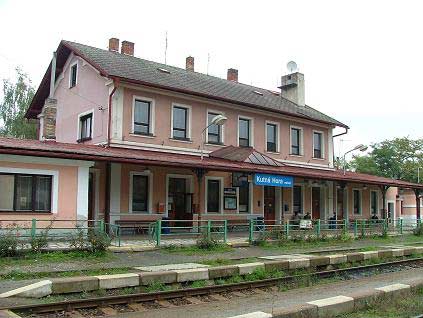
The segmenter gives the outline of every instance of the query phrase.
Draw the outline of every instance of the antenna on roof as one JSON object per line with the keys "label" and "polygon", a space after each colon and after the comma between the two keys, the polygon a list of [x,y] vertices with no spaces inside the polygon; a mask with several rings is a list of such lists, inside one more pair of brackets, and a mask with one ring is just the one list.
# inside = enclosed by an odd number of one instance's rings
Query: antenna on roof
{"label": "antenna on roof", "polygon": [[167,56],[168,40],[168,33],[166,30],[165,37],[165,51],[164,58],[165,62],[163,63],[167,64]]}
{"label": "antenna on roof", "polygon": [[208,53],[207,64],[207,75],[209,75],[209,71],[210,57],[210,53]]}

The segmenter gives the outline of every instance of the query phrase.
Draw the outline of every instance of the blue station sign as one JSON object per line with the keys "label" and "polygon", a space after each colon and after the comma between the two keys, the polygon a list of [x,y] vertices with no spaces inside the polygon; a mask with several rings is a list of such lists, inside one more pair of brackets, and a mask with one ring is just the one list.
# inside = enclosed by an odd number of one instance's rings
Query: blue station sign
{"label": "blue station sign", "polygon": [[293,177],[289,176],[276,175],[266,174],[255,174],[254,180],[254,184],[259,185],[265,186],[286,187],[293,187]]}

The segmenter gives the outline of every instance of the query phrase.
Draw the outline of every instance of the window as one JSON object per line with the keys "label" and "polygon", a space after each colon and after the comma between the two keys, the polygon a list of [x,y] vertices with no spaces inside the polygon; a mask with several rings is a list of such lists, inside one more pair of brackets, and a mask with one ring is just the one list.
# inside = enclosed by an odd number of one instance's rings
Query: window
{"label": "window", "polygon": [[249,189],[249,184],[247,181],[247,183],[240,186],[239,189],[239,212],[242,213],[248,213],[249,211],[250,200]]}
{"label": "window", "polygon": [[2,190],[0,194],[0,211],[17,211],[40,212],[50,212],[51,206],[52,176],[42,175],[10,174],[0,174],[0,187]]}
{"label": "window", "polygon": [[149,180],[148,176],[144,175],[132,175],[132,212],[138,213],[143,212],[147,214],[149,205],[148,199],[149,193]]}
{"label": "window", "polygon": [[70,69],[70,74],[69,87],[72,88],[76,86],[77,82],[77,63],[76,63],[72,65]]}
{"label": "window", "polygon": [[274,124],[267,123],[266,126],[267,146],[267,151],[272,152],[276,152],[277,150],[277,126]]}
{"label": "window", "polygon": [[291,128],[291,154],[294,155],[301,155],[301,129],[297,128]]}
{"label": "window", "polygon": [[173,106],[173,138],[176,139],[180,139],[184,140],[188,139],[188,133],[187,135],[188,127],[188,109],[184,107],[177,106]]}
{"label": "window", "polygon": [[220,210],[220,182],[221,181],[212,179],[213,180],[208,179],[210,180],[207,180],[207,212],[219,212]]}
{"label": "window", "polygon": [[293,189],[293,210],[294,214],[297,213],[303,213],[303,209],[302,205],[303,199],[302,187],[300,186],[294,186]]}
{"label": "window", "polygon": [[134,103],[133,116],[133,131],[135,134],[148,135],[152,134],[151,127],[151,102],[142,100],[135,99]]}
{"label": "window", "polygon": [[90,113],[80,117],[80,127],[79,140],[77,140],[81,142],[83,141],[90,140],[92,137],[92,113]]}
{"label": "window", "polygon": [[[213,124],[208,127],[208,132],[207,137],[208,137],[207,141],[208,143],[217,144],[222,144],[222,126],[220,125]],[[208,125],[210,124],[213,118],[220,114],[212,113],[208,113]]]}
{"label": "window", "polygon": [[360,215],[361,213],[361,191],[356,189],[354,190],[353,191],[353,213],[356,214]]}
{"label": "window", "polygon": [[239,118],[239,146],[242,147],[248,147],[251,145],[250,140],[250,120],[248,119],[243,118]]}
{"label": "window", "polygon": [[313,157],[316,158],[323,158],[322,153],[322,133],[318,132],[313,132]]}
{"label": "window", "polygon": [[371,214],[372,214],[376,215],[378,212],[378,193],[375,191],[371,191],[370,194],[370,200],[371,200],[370,204]]}

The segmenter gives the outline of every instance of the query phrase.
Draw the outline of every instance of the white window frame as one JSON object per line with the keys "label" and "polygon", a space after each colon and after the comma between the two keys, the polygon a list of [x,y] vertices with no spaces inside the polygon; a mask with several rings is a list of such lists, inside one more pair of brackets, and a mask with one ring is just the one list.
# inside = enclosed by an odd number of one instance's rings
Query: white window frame
{"label": "white window frame", "polygon": [[[294,183],[294,186],[299,186],[301,187],[302,199],[302,211],[298,214],[303,215],[305,214],[305,185],[301,183]],[[290,214],[294,215],[293,207],[294,203],[294,187],[292,187],[291,190],[291,207],[289,210]]]}
{"label": "white window frame", "polygon": [[94,137],[94,120],[95,118],[94,109],[91,109],[84,112],[78,114],[77,131],[77,135],[76,140],[80,140],[81,134],[81,130],[80,132],[81,126],[81,117],[91,114],[92,114],[91,131],[91,139],[95,138]]}
{"label": "white window frame", "polygon": [[[215,144],[213,143],[209,144],[208,137],[208,127],[207,128],[205,132],[205,140],[206,144],[216,146],[224,145],[224,128],[225,124],[223,124],[218,126],[220,130],[221,142],[221,144]],[[219,115],[223,115],[224,117],[225,113],[224,112],[211,109],[207,109],[206,112],[206,126],[208,126],[208,117],[210,113],[213,114]]]}
{"label": "white window frame", "polygon": [[[131,125],[131,134],[133,134],[137,136],[146,137],[154,137],[155,135],[155,99],[154,99],[147,97],[135,95],[134,94],[132,102]],[[136,100],[145,101],[150,103],[150,114],[149,123],[150,129],[149,134],[151,135],[147,135],[139,134],[135,133],[134,115],[135,109],[135,102]],[[172,109],[172,115],[173,113],[173,107]]]}
{"label": "white window frame", "polygon": [[[290,131],[289,135],[290,140],[289,145],[290,143],[289,154],[290,156],[297,157],[303,157],[304,155],[304,131],[303,127],[292,125],[290,125]],[[298,129],[300,132],[300,138],[299,143],[300,141],[299,150],[299,155],[295,154],[292,154],[292,129]]]}
{"label": "white window frame", "polygon": [[[205,214],[217,215],[218,214],[223,214],[224,208],[224,201],[223,203],[224,195],[224,177],[209,176],[205,176],[205,198],[204,203],[205,201],[204,211],[205,209]],[[208,181],[211,180],[217,180],[219,181],[220,193],[220,204],[219,211],[217,212],[209,212],[207,211],[208,199]]]}
{"label": "white window frame", "polygon": [[[150,171],[130,171],[129,176],[130,176],[129,181],[129,209],[128,209],[130,214],[138,214],[142,215],[153,214],[152,210],[153,204],[152,206],[153,196],[153,173]],[[148,211],[133,211],[133,177],[137,175],[144,176],[148,176]]]}
{"label": "white window frame", "polygon": [[255,118],[242,115],[238,115],[237,124],[237,145],[239,148],[239,133],[240,129],[239,122],[240,124],[240,119],[248,120],[250,121],[249,138],[249,143],[250,141],[249,147],[254,147],[254,119]]}
{"label": "white window frame", "polygon": [[[266,152],[271,153],[275,153],[279,154],[280,152],[280,124],[277,122],[266,120],[265,123],[265,146]],[[267,148],[267,126],[268,124],[275,125],[276,127],[276,152],[270,151]]]}
{"label": "white window frame", "polygon": [[380,207],[379,209],[380,204],[379,199],[380,199],[379,195],[379,191],[375,190],[370,190],[369,201],[369,210],[370,218],[372,215],[372,192],[376,193],[376,215],[379,216],[380,212]]}
{"label": "white window frame", "polygon": [[[182,142],[192,142],[191,134],[192,126],[192,107],[193,106],[184,104],[176,103],[172,103],[171,108],[171,121],[170,128],[171,126],[170,134],[171,138],[175,141]],[[187,139],[189,140],[183,140],[175,139],[173,135],[173,115],[174,107],[185,108],[188,110],[188,116]]]}
{"label": "white window frame", "polygon": [[[324,160],[325,158],[325,135],[323,131],[317,130],[313,130],[312,133],[312,142],[313,146],[312,151],[312,158],[318,160]],[[314,134],[316,133],[321,134],[321,154],[322,154],[321,158],[315,157],[314,156],[315,145],[314,138]]]}
{"label": "white window frame", "polygon": [[[78,60],[75,61],[69,65],[69,80],[68,87],[71,88],[76,87],[78,83],[78,81],[79,65]],[[76,75],[75,86],[71,86],[72,76],[72,69],[76,64]]]}
{"label": "white window frame", "polygon": [[[352,216],[362,216],[363,214],[363,189],[357,188],[352,188]],[[354,213],[354,190],[355,190],[359,191],[360,195],[360,203],[359,201],[360,209],[360,213]]]}

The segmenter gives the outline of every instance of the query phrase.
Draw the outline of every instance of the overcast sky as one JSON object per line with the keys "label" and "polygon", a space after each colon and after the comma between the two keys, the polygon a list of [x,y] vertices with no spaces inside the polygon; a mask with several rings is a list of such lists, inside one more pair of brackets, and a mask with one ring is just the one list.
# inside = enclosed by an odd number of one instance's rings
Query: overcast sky
{"label": "overcast sky", "polygon": [[194,55],[196,72],[207,72],[208,53],[210,55],[209,74],[226,78],[226,69],[232,67],[239,69],[239,82],[276,90],[282,74],[286,73],[286,62],[295,60],[306,79],[306,103],[350,126],[351,130],[347,136],[342,136],[344,150],[340,149],[339,140],[335,142],[336,154],[359,143],[369,143],[399,136],[422,137],[423,103],[422,91],[423,79],[422,1],[314,1],[245,1],[183,1],[122,1],[38,1],[0,0],[0,78],[14,77],[14,68],[18,65],[29,74],[34,84],[38,85],[60,40],[66,39],[106,49],[110,36],[135,42],[135,56],[162,62],[164,58],[166,31],[168,35],[167,64],[184,67],[186,55]]}

